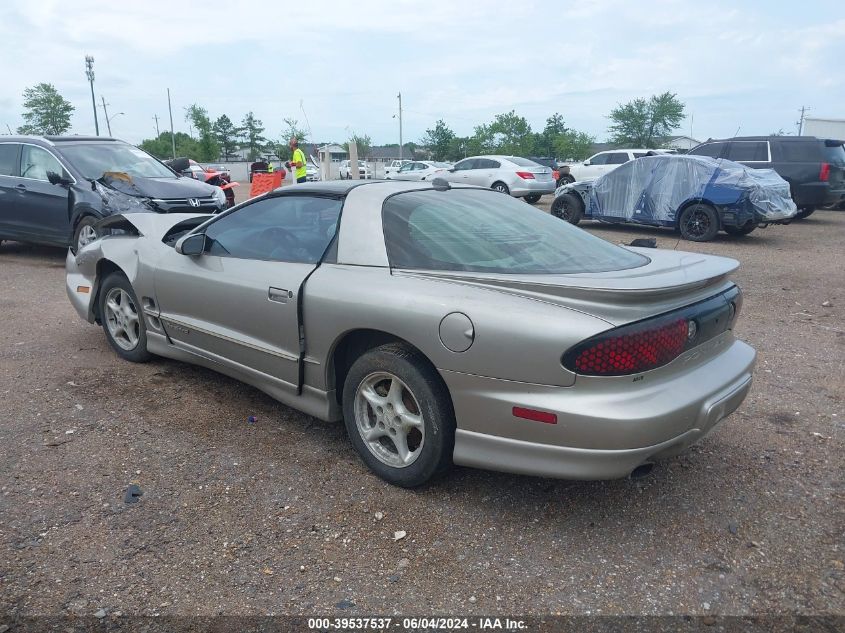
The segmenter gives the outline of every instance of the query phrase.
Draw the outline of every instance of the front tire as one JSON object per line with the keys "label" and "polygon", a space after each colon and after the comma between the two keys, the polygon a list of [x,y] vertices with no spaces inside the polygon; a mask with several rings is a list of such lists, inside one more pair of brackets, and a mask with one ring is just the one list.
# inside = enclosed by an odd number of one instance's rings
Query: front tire
{"label": "front tire", "polygon": [[702,203],[697,203],[689,206],[684,209],[681,215],[679,223],[679,229],[682,237],[687,240],[697,242],[703,242],[710,241],[715,238],[719,230],[719,219],[715,209],[710,205]]}
{"label": "front tire", "polygon": [[530,204],[535,204],[540,200],[541,196],[541,194],[533,194],[524,197],[524,200]]}
{"label": "front tire", "polygon": [[377,475],[392,484],[407,488],[419,486],[446,472],[451,467],[454,444],[455,422],[450,396],[442,380],[427,360],[414,350],[402,344],[387,344],[367,352],[355,361],[349,371],[343,386],[343,410],[346,429],[351,442],[362,461]]}
{"label": "front tire", "polygon": [[579,223],[583,216],[584,206],[583,201],[580,196],[572,192],[568,192],[556,197],[551,206],[551,215],[575,225]]}
{"label": "front tire", "polygon": [[107,340],[116,353],[125,360],[138,363],[149,361],[153,357],[147,350],[147,341],[146,328],[141,306],[130,283],[122,272],[114,272],[105,279],[99,291],[99,315]]}
{"label": "front tire", "polygon": [[510,193],[509,189],[505,183],[498,181],[491,186],[492,190],[505,194],[509,195]]}
{"label": "front tire", "polygon": [[95,226],[99,218],[90,215],[86,215],[79,220],[73,235],[71,249],[75,255],[79,250],[99,237],[99,234]]}

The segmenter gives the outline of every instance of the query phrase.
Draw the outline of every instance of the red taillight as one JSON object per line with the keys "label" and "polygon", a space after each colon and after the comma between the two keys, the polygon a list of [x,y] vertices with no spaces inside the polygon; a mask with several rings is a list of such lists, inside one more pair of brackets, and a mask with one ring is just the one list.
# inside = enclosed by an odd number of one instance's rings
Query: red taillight
{"label": "red taillight", "polygon": [[821,165],[819,176],[819,180],[826,183],[829,179],[830,173],[830,164],[824,161]]}
{"label": "red taillight", "polygon": [[582,349],[577,349],[571,364],[573,370],[580,374],[609,376],[631,374],[650,370],[668,363],[683,352],[691,332],[690,322],[686,319],[680,318],[667,323],[624,333],[614,336],[601,337]]}
{"label": "red taillight", "polygon": [[548,424],[557,424],[557,415],[553,413],[520,407],[513,407],[512,414],[516,417],[533,421],[536,421]]}
{"label": "red taillight", "polygon": [[518,171],[517,170],[516,175],[523,179],[527,180],[531,179],[535,179],[535,175],[530,172]]}

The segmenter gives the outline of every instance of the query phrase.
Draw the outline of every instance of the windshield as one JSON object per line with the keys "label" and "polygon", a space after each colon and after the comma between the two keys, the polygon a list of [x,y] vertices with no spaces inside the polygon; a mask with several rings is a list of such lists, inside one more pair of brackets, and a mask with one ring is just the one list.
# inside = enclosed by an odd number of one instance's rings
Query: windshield
{"label": "windshield", "polygon": [[74,166],[82,173],[84,177],[93,180],[101,178],[105,172],[121,172],[133,177],[168,178],[177,178],[176,174],[145,152],[135,147],[125,143],[105,142],[107,143],[89,143],[74,145],[62,145],[62,152]]}
{"label": "windshield", "polygon": [[383,206],[383,221],[387,251],[391,266],[398,268],[453,271],[528,274],[564,274],[620,270],[646,265],[648,258],[611,244],[525,203],[492,191],[452,189],[444,192],[432,190],[407,192],[390,197]]}

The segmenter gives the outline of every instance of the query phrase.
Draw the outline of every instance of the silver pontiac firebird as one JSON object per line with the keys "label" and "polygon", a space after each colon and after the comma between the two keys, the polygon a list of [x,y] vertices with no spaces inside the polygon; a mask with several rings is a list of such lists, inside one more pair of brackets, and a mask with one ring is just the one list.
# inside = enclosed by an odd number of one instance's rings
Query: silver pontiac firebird
{"label": "silver pontiac firebird", "polygon": [[112,349],[127,361],[144,362],[157,355],[203,365],[257,387],[283,403],[325,420],[343,420],[354,448],[370,469],[391,483],[408,487],[422,484],[455,464],[549,477],[599,479],[623,477],[688,448],[739,406],[749,391],[756,351],[732,335],[743,295],[728,277],[738,266],[735,260],[699,254],[613,245],[511,197],[438,179],[428,182],[337,182],[305,184],[279,189],[217,215],[129,214],[103,220],[100,238],[67,257],[67,292],[78,313],[89,322],[101,324]]}

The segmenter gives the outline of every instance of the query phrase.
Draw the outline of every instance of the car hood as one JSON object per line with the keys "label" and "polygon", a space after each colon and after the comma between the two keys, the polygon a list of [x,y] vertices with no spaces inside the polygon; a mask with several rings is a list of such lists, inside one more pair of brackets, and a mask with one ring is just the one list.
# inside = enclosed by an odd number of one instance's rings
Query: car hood
{"label": "car hood", "polygon": [[211,196],[214,191],[214,186],[208,184],[192,178],[183,177],[177,178],[155,178],[133,177],[126,179],[118,177],[111,177],[107,175],[100,179],[101,183],[116,190],[131,196],[159,199],[173,199]]}
{"label": "car hood", "polygon": [[696,253],[655,249],[625,247],[648,258],[649,262],[643,266],[619,271],[552,275],[492,274],[439,271],[435,272],[411,272],[403,273],[488,289],[544,302],[557,304],[595,316],[615,325],[631,322],[702,300],[731,285],[727,276],[738,268],[739,262],[733,259]]}
{"label": "car hood", "polygon": [[102,220],[98,223],[99,228],[119,229],[155,240],[159,240],[175,225],[186,220],[191,222],[204,221],[215,216],[208,214],[182,213],[159,214],[148,213],[128,213],[112,215]]}

